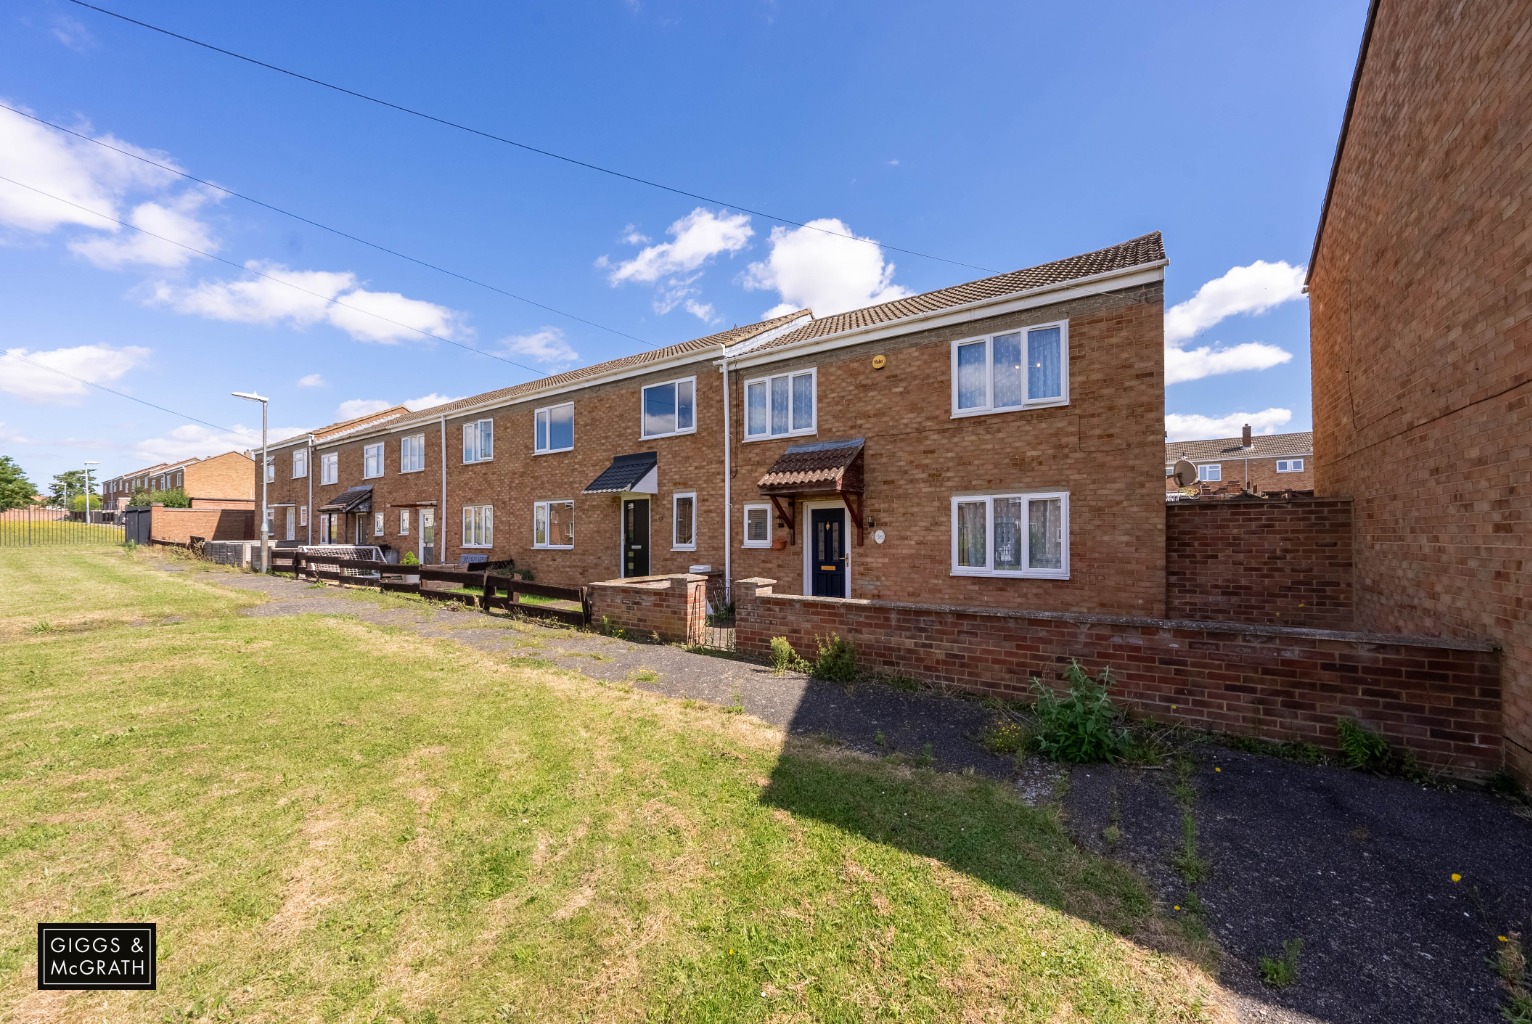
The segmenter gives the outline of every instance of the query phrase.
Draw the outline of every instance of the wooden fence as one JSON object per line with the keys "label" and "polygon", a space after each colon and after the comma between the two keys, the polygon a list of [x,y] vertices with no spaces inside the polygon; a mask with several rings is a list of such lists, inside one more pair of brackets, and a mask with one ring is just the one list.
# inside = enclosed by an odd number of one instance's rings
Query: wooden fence
{"label": "wooden fence", "polygon": [[[402,565],[372,560],[350,559],[278,549],[272,551],[272,571],[309,579],[373,588],[384,592],[414,594],[426,599],[457,603],[487,612],[498,610],[555,620],[574,626],[587,626],[592,618],[588,588],[541,585],[490,571],[466,571]],[[431,588],[427,583],[452,584],[458,589]],[[462,592],[468,588],[478,588],[480,593]],[[564,602],[564,606],[542,603],[548,601]]]}

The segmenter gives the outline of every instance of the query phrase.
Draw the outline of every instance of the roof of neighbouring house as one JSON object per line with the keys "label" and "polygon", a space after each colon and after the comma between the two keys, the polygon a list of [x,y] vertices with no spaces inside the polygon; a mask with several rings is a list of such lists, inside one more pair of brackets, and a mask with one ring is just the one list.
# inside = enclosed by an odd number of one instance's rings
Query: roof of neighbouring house
{"label": "roof of neighbouring house", "polygon": [[1239,437],[1215,439],[1166,442],[1166,464],[1172,464],[1181,457],[1193,462],[1213,460],[1233,460],[1245,458],[1277,458],[1293,456],[1313,456],[1313,435],[1311,431],[1279,434],[1254,435],[1250,449],[1245,449]]}
{"label": "roof of neighbouring house", "polygon": [[786,449],[757,483],[761,491],[783,493],[813,489],[840,490],[847,481],[848,474],[864,448],[864,438],[855,438],[793,445]]}
{"label": "roof of neighbouring house", "polygon": [[760,351],[773,350],[804,341],[1005,296],[1165,261],[1162,234],[1157,231],[1106,248],[974,281],[813,320],[762,345]]}

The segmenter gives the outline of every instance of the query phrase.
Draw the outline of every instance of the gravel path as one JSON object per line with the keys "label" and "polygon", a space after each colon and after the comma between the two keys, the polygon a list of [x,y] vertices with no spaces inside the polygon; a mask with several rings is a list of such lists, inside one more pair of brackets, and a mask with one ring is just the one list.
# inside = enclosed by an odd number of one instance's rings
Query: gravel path
{"label": "gravel path", "polygon": [[[1471,791],[1427,789],[1408,782],[1207,746],[1192,750],[1198,854],[1210,865],[1207,877],[1195,886],[1203,919],[1228,955],[1222,974],[1237,1020],[1266,1024],[1367,1024],[1452,1024],[1500,1021],[1501,993],[1489,962],[1499,935],[1515,930],[1532,937],[1532,822],[1507,801]],[[332,614],[448,639],[497,655],[531,659],[663,695],[729,705],[795,734],[824,736],[867,753],[925,758],[942,770],[968,770],[1014,783],[1034,804],[1054,799],[1063,771],[1034,759],[1021,767],[980,747],[974,737],[990,714],[975,701],[872,684],[836,686],[793,673],[778,676],[760,665],[441,605],[399,604],[362,592],[231,572],[212,577],[218,584],[267,595],[248,615]],[[1170,791],[1175,772],[1095,766],[1070,773],[1064,803],[1067,826],[1083,845],[1133,864],[1167,906],[1186,902],[1187,885],[1172,865],[1184,842],[1180,807]],[[1304,940],[1297,983],[1278,991],[1262,985],[1257,964],[1293,937]],[[1114,844],[1103,837],[1113,822],[1121,834]]]}

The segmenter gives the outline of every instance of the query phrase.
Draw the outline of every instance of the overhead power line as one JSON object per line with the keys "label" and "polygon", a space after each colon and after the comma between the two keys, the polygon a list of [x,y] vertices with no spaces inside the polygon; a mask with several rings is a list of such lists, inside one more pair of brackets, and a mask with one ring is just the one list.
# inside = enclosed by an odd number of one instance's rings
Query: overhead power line
{"label": "overhead power line", "polygon": [[559,153],[426,112],[296,71],[164,28],[82,0],[68,0],[76,5],[192,45],[364,101],[495,142],[591,171],[702,202],[729,208],[783,224],[876,246],[896,252],[992,274],[997,272],[977,265],[855,236],[723,200]]}
{"label": "overhead power line", "polygon": [[231,434],[238,433],[232,428],[221,426],[125,393],[96,382],[83,378],[37,361],[15,351],[10,351],[5,356],[18,359],[41,369],[58,374],[82,384],[169,414],[175,417]]}
{"label": "overhead power line", "polygon": [[528,371],[537,376],[543,376],[545,372],[499,355],[467,345],[361,307],[342,302],[338,298],[308,289],[277,276],[259,271],[222,257],[73,202],[43,190],[0,174],[0,180],[20,187],[118,225],[227,265],[241,271],[294,289],[322,300],[327,304],[355,311],[401,328],[484,357],[491,358]]}
{"label": "overhead power line", "polygon": [[360,237],[194,175],[173,166],[52,122],[0,101],[0,108],[29,119],[37,123],[181,177],[188,180],[335,235],[546,311],[653,348],[653,343],[599,323],[441,266]]}

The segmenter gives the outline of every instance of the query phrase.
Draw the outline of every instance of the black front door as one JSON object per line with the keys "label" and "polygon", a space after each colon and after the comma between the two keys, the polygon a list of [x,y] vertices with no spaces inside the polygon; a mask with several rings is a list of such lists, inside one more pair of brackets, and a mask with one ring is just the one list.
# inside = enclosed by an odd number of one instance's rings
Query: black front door
{"label": "black front door", "polygon": [[847,569],[846,560],[847,552],[844,526],[845,512],[839,508],[810,510],[810,527],[812,546],[810,550],[811,596],[843,598],[847,596],[846,579]]}
{"label": "black front door", "polygon": [[650,572],[649,545],[650,541],[650,502],[646,499],[625,499],[623,503],[623,574],[624,578],[648,576]]}

